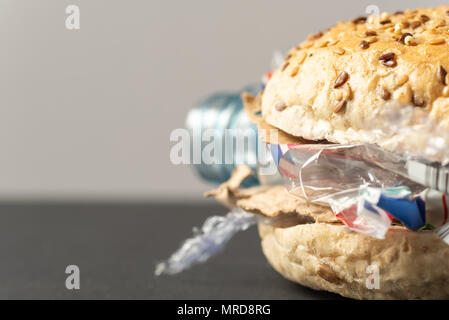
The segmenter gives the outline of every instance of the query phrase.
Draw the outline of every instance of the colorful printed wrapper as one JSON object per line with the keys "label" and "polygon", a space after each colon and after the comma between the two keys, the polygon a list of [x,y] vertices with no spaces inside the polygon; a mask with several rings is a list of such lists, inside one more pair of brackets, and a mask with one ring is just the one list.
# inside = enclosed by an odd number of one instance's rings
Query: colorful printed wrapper
{"label": "colorful printed wrapper", "polygon": [[351,229],[378,238],[384,238],[393,220],[398,219],[410,230],[417,230],[427,225],[438,227],[447,224],[448,204],[444,191],[448,187],[437,177],[447,177],[447,169],[433,163],[429,164],[420,159],[410,159],[394,153],[386,151],[374,145],[327,145],[323,144],[303,145],[279,145],[268,145],[279,171],[285,180],[289,191],[312,202],[329,205],[341,221]]}

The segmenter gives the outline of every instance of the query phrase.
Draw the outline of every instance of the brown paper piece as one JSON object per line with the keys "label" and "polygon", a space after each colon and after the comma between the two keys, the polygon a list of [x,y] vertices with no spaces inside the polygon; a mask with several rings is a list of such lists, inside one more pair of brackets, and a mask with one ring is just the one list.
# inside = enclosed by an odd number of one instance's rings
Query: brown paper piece
{"label": "brown paper piece", "polygon": [[245,165],[240,165],[234,172],[229,180],[221,185],[216,189],[206,193],[205,197],[214,197],[221,203],[229,207],[239,207],[249,212],[264,215],[262,216],[273,218],[279,218],[280,223],[286,224],[285,216],[294,217],[295,224],[302,223],[318,222],[329,223],[339,223],[339,221],[335,216],[331,208],[311,203],[304,199],[295,196],[289,193],[284,186],[279,185],[275,186],[265,186],[242,189],[238,189],[242,182],[252,174],[251,169]]}
{"label": "brown paper piece", "polygon": [[216,200],[224,205],[229,208],[233,208],[237,206],[237,200],[246,198],[250,196],[259,192],[268,187],[256,187],[244,189],[239,189],[239,188],[243,181],[249,177],[254,174],[248,165],[239,165],[232,174],[230,179],[222,184],[217,188],[205,193],[204,196],[207,197],[215,197]]}

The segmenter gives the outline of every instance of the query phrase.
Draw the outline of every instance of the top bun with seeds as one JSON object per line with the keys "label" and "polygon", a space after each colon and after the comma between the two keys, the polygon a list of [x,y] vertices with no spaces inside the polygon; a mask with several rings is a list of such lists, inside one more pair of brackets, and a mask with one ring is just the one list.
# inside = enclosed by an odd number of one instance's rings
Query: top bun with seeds
{"label": "top bun with seeds", "polygon": [[[384,13],[378,16],[361,17],[347,22],[341,22],[328,30],[312,35],[305,41],[290,51],[283,65],[276,71],[268,82],[261,98],[262,115],[266,122],[292,135],[311,140],[326,140],[337,143],[351,143],[368,142],[394,149],[402,142],[400,129],[383,135],[373,134],[373,129],[389,129],[396,120],[395,115],[399,114],[406,106],[410,113],[405,124],[401,122],[400,126],[417,124],[422,118],[429,119],[439,128],[449,134],[449,25],[449,5],[436,8],[412,10],[392,14]],[[414,145],[410,145],[406,151],[411,151]]]}

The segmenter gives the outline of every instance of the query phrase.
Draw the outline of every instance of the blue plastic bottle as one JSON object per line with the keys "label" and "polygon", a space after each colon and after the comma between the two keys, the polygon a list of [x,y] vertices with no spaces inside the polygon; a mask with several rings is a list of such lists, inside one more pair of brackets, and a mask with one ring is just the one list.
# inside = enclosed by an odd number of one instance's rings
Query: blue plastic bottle
{"label": "blue plastic bottle", "polygon": [[[237,165],[243,163],[247,164],[252,168],[254,172],[257,172],[257,156],[258,152],[257,135],[257,127],[250,121],[243,108],[243,104],[240,96],[242,92],[247,92],[255,95],[259,90],[259,86],[250,86],[237,93],[223,93],[215,94],[205,99],[190,111],[187,116],[186,127],[190,130],[193,141],[190,143],[192,155],[193,153],[194,140],[201,144],[200,148],[202,153],[210,141],[203,141],[202,137],[204,132],[209,129],[213,129],[216,133],[213,139],[221,139],[223,143],[223,158],[227,156],[232,155],[231,161],[222,161],[219,163],[206,164],[202,160],[200,164],[193,164],[195,169],[203,179],[216,183],[221,183],[228,180]],[[252,130],[256,139],[248,139],[247,147],[244,152],[237,152],[235,143],[231,146],[224,143],[229,136],[227,129],[233,129]],[[243,183],[245,187],[253,186],[259,184],[258,175],[254,175]]]}

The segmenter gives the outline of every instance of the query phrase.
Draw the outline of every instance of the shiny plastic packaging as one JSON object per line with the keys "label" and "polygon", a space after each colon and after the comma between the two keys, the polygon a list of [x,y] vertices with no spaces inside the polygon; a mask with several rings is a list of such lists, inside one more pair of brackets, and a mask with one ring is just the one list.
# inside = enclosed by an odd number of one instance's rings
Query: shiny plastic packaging
{"label": "shiny plastic packaging", "polygon": [[194,236],[184,241],[180,248],[166,261],[158,264],[155,271],[155,275],[168,274],[176,274],[185,270],[195,264],[205,262],[211,257],[218,253],[237,232],[245,230],[256,224],[258,220],[255,215],[246,212],[239,208],[236,208],[224,216],[212,216],[208,218],[200,229],[194,227]]}
{"label": "shiny plastic packaging", "polygon": [[[444,192],[429,189],[432,187],[447,190],[448,172],[446,168],[437,164],[428,162],[420,158],[402,155],[387,151],[374,145],[364,144],[345,145],[327,144],[306,144],[302,145],[270,145],[273,156],[290,192],[311,202],[330,206],[338,218],[351,229],[378,238],[383,238],[394,218],[412,230],[417,230],[432,222],[436,227],[447,223],[447,202]],[[439,179],[429,179],[429,173],[433,170],[438,172]]]}

